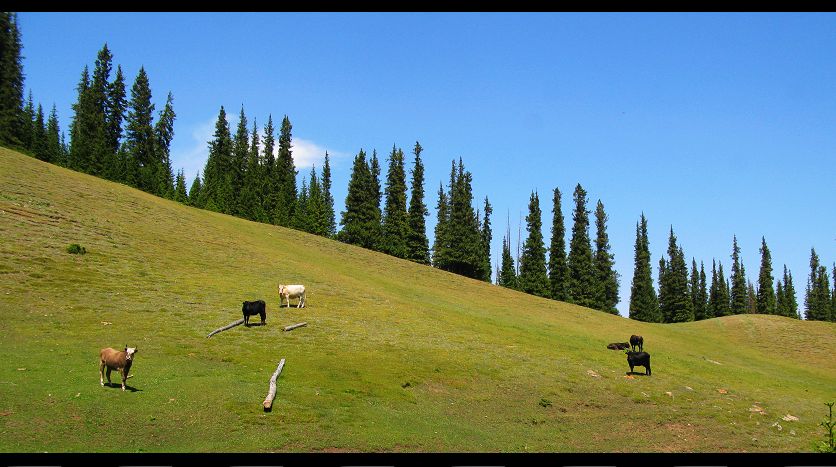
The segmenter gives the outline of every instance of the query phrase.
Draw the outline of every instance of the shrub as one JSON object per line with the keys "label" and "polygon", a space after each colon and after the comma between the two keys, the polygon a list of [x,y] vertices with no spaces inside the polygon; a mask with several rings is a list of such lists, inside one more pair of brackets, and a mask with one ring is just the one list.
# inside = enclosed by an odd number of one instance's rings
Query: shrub
{"label": "shrub", "polygon": [[74,243],[74,244],[69,245],[66,250],[68,253],[73,254],[78,254],[83,255],[87,252],[85,247],[79,245]]}
{"label": "shrub", "polygon": [[829,414],[827,419],[820,423],[820,426],[824,427],[827,433],[825,435],[825,441],[822,441],[817,447],[818,451],[824,453],[836,453],[836,444],[834,438],[834,426],[836,426],[836,422],[833,421],[833,415],[832,413],[833,407],[836,402],[829,402],[824,404],[827,405],[829,409]]}

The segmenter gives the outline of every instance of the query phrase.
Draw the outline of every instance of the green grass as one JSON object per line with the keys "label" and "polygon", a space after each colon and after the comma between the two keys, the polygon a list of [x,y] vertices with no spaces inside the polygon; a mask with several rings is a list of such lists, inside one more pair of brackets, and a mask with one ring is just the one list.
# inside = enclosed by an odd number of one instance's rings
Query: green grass
{"label": "green grass", "polygon": [[[677,325],[648,324],[515,292],[308,234],[199,210],[0,149],[0,370],[0,452],[334,452],[811,452],[821,435],[822,404],[836,397],[836,325],[770,316],[743,315]],[[98,349],[128,345],[138,347],[128,391],[98,385]],[[641,333],[652,356],[653,375],[628,378],[626,356],[605,346]],[[206,339],[208,332],[238,319],[242,300],[267,300],[268,326],[237,327]],[[305,309],[278,308],[277,282],[306,284],[309,304]],[[281,358],[286,359],[271,414],[261,410],[269,378]],[[68,254],[66,247],[74,243],[85,246],[86,255]],[[309,325],[286,333],[281,327],[303,321]],[[781,420],[790,413],[799,421]]]}

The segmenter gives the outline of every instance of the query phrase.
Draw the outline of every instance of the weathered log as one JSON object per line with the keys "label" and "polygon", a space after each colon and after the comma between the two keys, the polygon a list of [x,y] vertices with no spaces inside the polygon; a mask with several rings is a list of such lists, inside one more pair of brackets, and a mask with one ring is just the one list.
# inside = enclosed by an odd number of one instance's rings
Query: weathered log
{"label": "weathered log", "polygon": [[276,383],[277,378],[282,370],[285,362],[285,358],[282,358],[279,363],[276,370],[272,375],[269,384],[269,390],[267,395],[263,403],[263,407],[265,412],[270,412],[272,409],[272,404],[275,397],[277,388]]}
{"label": "weathered log", "polygon": [[213,335],[244,323],[244,319],[242,318],[230,324],[215,330],[208,335],[207,334],[207,338],[212,337]]}
{"label": "weathered log", "polygon": [[284,331],[289,331],[297,328],[305,326],[309,323],[305,322],[301,322],[303,323],[300,323],[284,327]]}

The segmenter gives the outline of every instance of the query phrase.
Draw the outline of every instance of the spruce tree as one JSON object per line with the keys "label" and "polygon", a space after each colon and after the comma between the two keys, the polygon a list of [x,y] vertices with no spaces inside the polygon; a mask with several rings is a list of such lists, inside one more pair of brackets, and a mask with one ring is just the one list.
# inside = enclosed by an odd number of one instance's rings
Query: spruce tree
{"label": "spruce tree", "polygon": [[417,140],[412,152],[415,156],[412,170],[411,189],[408,213],[408,224],[409,228],[407,240],[407,259],[422,264],[430,265],[429,242],[426,232],[426,222],[425,217],[430,213],[424,201],[424,168],[421,158],[422,148]]}
{"label": "spruce tree", "polygon": [[70,168],[87,173],[95,173],[98,154],[102,149],[101,144],[104,140],[103,135],[102,117],[96,107],[93,93],[91,89],[87,65],[82,71],[82,77],[77,88],[78,92],[77,102],[72,106],[75,113],[71,126]]}
{"label": "spruce tree", "polygon": [[196,207],[201,208],[205,207],[203,203],[204,199],[201,188],[202,188],[200,173],[198,172],[190,188],[188,195],[188,201],[190,205]]}
{"label": "spruce tree", "polygon": [[747,313],[754,314],[758,313],[757,304],[757,294],[755,290],[754,286],[751,281],[747,281]]}
{"label": "spruce tree", "polygon": [[765,314],[776,314],[776,300],[775,293],[772,286],[773,282],[772,265],[771,254],[765,241],[765,237],[762,237],[762,244],[760,249],[761,257],[761,263],[758,282],[757,297],[757,307],[758,313]]}
{"label": "spruce tree", "polygon": [[553,192],[553,213],[550,244],[548,269],[550,285],[550,297],[555,300],[567,301],[568,297],[568,270],[565,240],[565,232],[564,219],[561,206],[561,191],[556,187]]}
{"label": "spruce tree", "polygon": [[248,166],[248,158],[250,154],[249,131],[247,126],[248,122],[242,105],[236,132],[233,138],[233,147],[230,171],[231,183],[234,191],[233,202],[231,213],[236,216],[248,219],[249,209],[244,207],[245,180],[245,176]]}
{"label": "spruce tree", "polygon": [[664,323],[686,322],[694,320],[693,303],[688,291],[688,273],[682,248],[676,244],[676,237],[671,226],[669,239],[668,254],[668,262],[663,257],[660,261],[660,272],[659,305]]}
{"label": "spruce tree", "polygon": [[706,319],[712,317],[708,315],[708,303],[707,280],[703,262],[701,261],[700,265],[699,280],[699,288],[696,301],[694,306],[695,320],[700,319]]}
{"label": "spruce tree", "polygon": [[308,193],[307,180],[303,177],[302,182],[302,186],[298,194],[296,201],[296,206],[290,226],[294,229],[309,232],[311,228],[308,215]]}
{"label": "spruce tree", "polygon": [[109,113],[110,75],[112,68],[112,55],[105,43],[102,49],[98,52],[91,81],[89,90],[92,103],[92,112],[85,117],[91,119],[92,132],[88,135],[92,138],[91,144],[92,148],[89,161],[88,172],[94,175],[112,179],[119,173],[114,149],[108,138],[109,131],[107,118]]}
{"label": "spruce tree", "polygon": [[737,243],[735,234],[733,241],[731,288],[730,294],[731,304],[731,314],[741,314],[746,312],[747,304],[747,295],[745,271],[739,256],[740,254],[740,249]]}
{"label": "spruce tree", "polygon": [[129,174],[129,180],[135,180],[138,188],[149,193],[154,193],[157,186],[157,173],[159,166],[155,150],[156,139],[152,122],[153,118],[154,105],[151,101],[151,91],[147,74],[142,66],[131,89],[131,96],[126,121],[126,130],[125,141],[129,163],[125,170],[136,173]]}
{"label": "spruce tree", "polygon": [[440,183],[438,194],[438,202],[436,207],[437,217],[437,221],[434,232],[434,239],[432,265],[437,268],[445,270],[449,267],[449,227],[450,220],[449,213],[449,201],[442,185]]}
{"label": "spruce tree", "polygon": [[404,164],[404,156],[402,150],[393,146],[392,151],[389,156],[385,190],[385,200],[382,223],[382,236],[380,246],[380,251],[399,258],[407,258],[407,241],[409,230],[406,197],[406,178]]}
{"label": "spruce tree", "polygon": [[492,207],[489,202],[487,195],[484,201],[484,217],[481,223],[481,232],[480,236],[481,244],[481,279],[490,283],[492,274],[490,247],[491,249],[492,234],[490,218],[492,211]]}
{"label": "spruce tree", "polygon": [[337,239],[343,242],[360,246],[372,250],[377,244],[376,229],[377,218],[374,212],[375,202],[370,195],[372,183],[372,178],[365,152],[361,149],[355,157],[349,182],[345,204],[346,210],[342,212],[340,224],[342,228],[337,235]]}
{"label": "spruce tree", "polygon": [[204,184],[202,188],[202,194],[205,199],[205,209],[229,214],[233,195],[233,189],[231,184],[230,169],[232,158],[232,140],[224,109],[221,105],[213,139],[209,143],[209,153],[204,172]]}
{"label": "spruce tree", "polygon": [[690,276],[689,274],[690,281],[688,289],[692,304],[692,308],[694,311],[694,320],[700,320],[703,312],[697,313],[699,297],[699,272],[696,266],[696,262],[694,258],[692,258],[692,262]]}
{"label": "spruce tree", "polygon": [[23,98],[24,82],[22,59],[21,53],[22,49],[21,34],[18,26],[17,13],[9,12],[0,12],[0,144],[15,148],[21,147],[21,140],[24,130]]}
{"label": "spruce tree", "polygon": [[453,171],[451,191],[449,195],[450,208],[447,238],[450,260],[448,271],[468,277],[481,279],[482,251],[480,233],[477,216],[472,204],[473,199],[472,190],[472,174],[464,169],[463,162],[460,157],[457,169]]}
{"label": "spruce tree", "polygon": [[39,102],[34,126],[33,147],[33,153],[35,157],[41,160],[48,161],[49,154],[48,151],[48,141],[46,123],[42,106]]}
{"label": "spruce tree", "polygon": [[260,144],[257,124],[254,120],[251,134],[250,145],[247,156],[246,168],[244,172],[244,177],[243,186],[239,197],[240,211],[243,217],[253,221],[265,223],[269,221],[265,213],[262,199],[264,178],[259,149]]}
{"label": "spruce tree", "polygon": [[517,277],[513,258],[511,254],[510,245],[510,232],[507,232],[506,236],[503,237],[502,261],[500,270],[498,272],[498,284],[504,287],[514,289],[518,289]]}
{"label": "spruce tree", "polygon": [[519,289],[524,292],[538,296],[545,297],[550,297],[550,285],[546,269],[545,248],[542,233],[541,211],[539,205],[539,196],[535,190],[530,194],[529,211],[526,217],[526,222],[528,235],[524,243],[522,255],[520,259],[520,271],[518,279]]}
{"label": "spruce tree", "polygon": [[156,189],[154,193],[161,197],[172,199],[174,196],[174,176],[170,156],[170,146],[174,136],[174,122],[176,115],[173,109],[173,95],[169,91],[164,108],[160,113],[154,132],[155,136],[156,162]]}
{"label": "spruce tree", "polygon": [[780,316],[787,316],[788,314],[787,307],[782,280],[779,278],[776,282],[776,314]]}
{"label": "spruce tree", "polygon": [[316,173],[316,167],[312,166],[310,177],[310,182],[308,185],[308,197],[305,209],[307,218],[308,232],[322,236],[326,236],[326,227],[323,214],[324,206],[324,202],[321,183]]}
{"label": "spruce tree", "polygon": [[21,144],[23,149],[30,153],[32,152],[34,144],[34,129],[35,113],[32,93],[30,89],[26,103],[23,110],[23,126],[21,134]]}
{"label": "spruce tree", "polygon": [[380,181],[381,169],[378,157],[377,158],[376,149],[373,149],[372,157],[369,162],[370,182],[368,186],[368,197],[371,201],[370,208],[370,214],[372,217],[369,221],[367,227],[371,241],[369,248],[379,251],[382,234],[382,221],[381,198],[382,194]]}
{"label": "spruce tree", "polygon": [[273,215],[275,211],[278,200],[278,181],[276,177],[277,166],[274,152],[275,148],[275,131],[272,120],[271,113],[268,117],[268,121],[264,128],[262,160],[261,167],[261,182],[260,180],[261,191],[262,207],[267,223],[274,223]]}
{"label": "spruce tree", "polygon": [[184,173],[182,169],[177,172],[175,184],[175,189],[174,200],[183,204],[188,204],[188,194],[186,190],[186,185]]}
{"label": "spruce tree", "polygon": [[602,202],[598,200],[595,213],[596,223],[596,247],[593,259],[593,265],[596,277],[596,285],[595,308],[613,314],[619,314],[616,305],[619,301],[618,292],[619,287],[618,274],[614,269],[614,256],[610,251],[610,246],[606,226],[607,216]]}
{"label": "spruce tree", "polygon": [[788,317],[799,319],[801,318],[798,308],[797,297],[794,286],[791,272],[787,268],[785,264],[783,277],[784,281],[784,295],[786,306],[786,312]]}
{"label": "spruce tree", "polygon": [[652,270],[647,229],[647,220],[642,212],[640,221],[636,227],[636,239],[634,249],[634,273],[631,288],[629,311],[629,318],[646,322],[661,322],[662,320],[659,310],[658,298],[652,280]]}
{"label": "spruce tree", "polygon": [[724,275],[722,262],[718,262],[718,297],[715,312],[715,316],[727,316],[732,314],[730,296],[730,288],[727,280]]}
{"label": "spruce tree", "polygon": [[124,76],[120,65],[118,64],[115,79],[108,85],[107,102],[107,112],[105,119],[107,124],[106,133],[106,140],[108,152],[115,155],[119,149],[122,136],[122,125],[127,107],[126,90]]}
{"label": "spruce tree", "polygon": [[59,123],[55,104],[54,103],[47,122],[47,142],[45,159],[46,161],[61,165],[65,165],[66,161],[63,160],[62,153],[63,153],[60,141],[60,134]]}
{"label": "spruce tree", "polygon": [[298,173],[296,169],[292,155],[292,126],[286,114],[280,128],[278,155],[276,162],[275,175],[277,183],[276,204],[273,208],[273,223],[281,226],[289,226],[293,218],[297,196],[296,179]]}
{"label": "spruce tree", "polygon": [[568,301],[577,305],[592,307],[595,303],[596,280],[589,234],[589,212],[586,207],[586,192],[578,183],[573,194],[575,205],[573,216],[573,225],[568,258],[569,279],[568,284]]}
{"label": "spruce tree", "polygon": [[808,279],[805,300],[805,319],[809,320],[826,321],[831,321],[831,297],[828,273],[826,266],[820,264],[818,255],[816,254],[815,249],[811,249],[811,256],[810,263],[811,271]]}
{"label": "spruce tree", "polygon": [[331,178],[331,172],[328,152],[326,150],[324,164],[322,172],[322,192],[323,206],[321,223],[324,227],[324,231],[323,235],[327,237],[333,237],[336,233],[335,209],[333,196],[331,192],[332,183]]}

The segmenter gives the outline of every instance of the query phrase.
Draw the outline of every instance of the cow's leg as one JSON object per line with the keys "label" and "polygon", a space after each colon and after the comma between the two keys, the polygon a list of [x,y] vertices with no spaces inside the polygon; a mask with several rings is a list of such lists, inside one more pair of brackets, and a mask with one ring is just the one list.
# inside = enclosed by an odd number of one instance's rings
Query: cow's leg
{"label": "cow's leg", "polygon": [[127,372],[123,369],[119,370],[121,377],[122,381],[121,386],[122,391],[125,391],[126,389]]}
{"label": "cow's leg", "polygon": [[304,292],[302,295],[301,301],[302,299],[302,307],[305,307],[306,305],[306,295]]}
{"label": "cow's leg", "polygon": [[630,365],[630,372],[633,373],[634,367],[633,365]]}
{"label": "cow's leg", "polygon": [[99,372],[100,374],[100,383],[103,388],[104,385],[104,372],[105,362],[102,360],[100,360]]}
{"label": "cow's leg", "polygon": [[109,367],[107,367],[106,372],[107,379],[109,386],[111,383],[111,373],[112,369]]}

